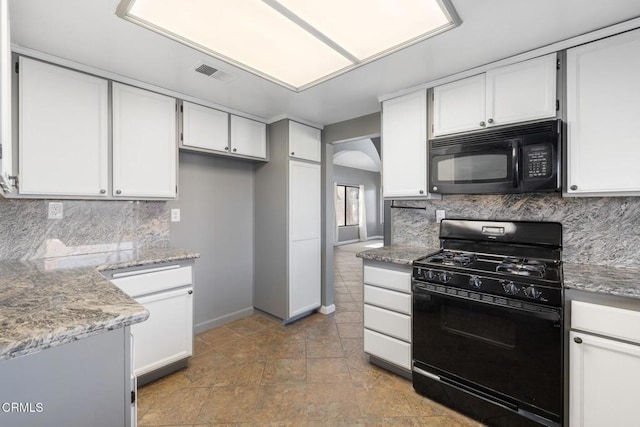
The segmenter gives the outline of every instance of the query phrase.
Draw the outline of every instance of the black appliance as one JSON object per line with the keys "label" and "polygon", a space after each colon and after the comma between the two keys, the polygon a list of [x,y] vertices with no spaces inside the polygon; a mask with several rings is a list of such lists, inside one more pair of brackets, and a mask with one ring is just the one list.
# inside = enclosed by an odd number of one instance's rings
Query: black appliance
{"label": "black appliance", "polygon": [[434,139],[429,141],[429,192],[443,194],[501,194],[552,191],[558,191],[561,187],[560,174],[561,120],[548,121],[482,131],[474,133]]}
{"label": "black appliance", "polygon": [[412,324],[413,387],[419,393],[490,425],[501,426],[561,426],[563,413],[562,308],[562,266],[561,262],[562,228],[560,223],[463,220],[444,219],[440,226],[441,251],[413,262],[412,294],[413,306]]}

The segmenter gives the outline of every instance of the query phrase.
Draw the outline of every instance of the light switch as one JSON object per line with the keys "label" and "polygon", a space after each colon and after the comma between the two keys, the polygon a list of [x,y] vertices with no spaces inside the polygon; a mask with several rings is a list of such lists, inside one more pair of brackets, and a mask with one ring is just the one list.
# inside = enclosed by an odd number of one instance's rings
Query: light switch
{"label": "light switch", "polygon": [[445,217],[445,210],[443,209],[437,209],[436,212],[436,223],[440,223]]}

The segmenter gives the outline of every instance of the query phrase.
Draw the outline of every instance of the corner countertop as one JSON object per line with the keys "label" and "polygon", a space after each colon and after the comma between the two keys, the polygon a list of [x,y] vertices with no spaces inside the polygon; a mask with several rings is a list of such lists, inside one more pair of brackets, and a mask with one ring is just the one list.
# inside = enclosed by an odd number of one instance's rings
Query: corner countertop
{"label": "corner countertop", "polygon": [[199,254],[165,246],[154,246],[118,251],[25,261],[0,261],[0,360],[9,359],[38,352],[44,349],[144,321],[150,316],[146,309],[101,275],[100,271],[118,269],[198,258]]}
{"label": "corner countertop", "polygon": [[387,262],[404,265],[411,265],[413,261],[440,250],[439,248],[431,248],[418,246],[390,245],[357,253],[356,256],[365,260],[372,260],[376,261]]}
{"label": "corner countertop", "polygon": [[570,289],[574,289],[603,294],[634,298],[640,298],[640,268],[634,267],[617,267],[601,265],[563,263],[564,287]]}

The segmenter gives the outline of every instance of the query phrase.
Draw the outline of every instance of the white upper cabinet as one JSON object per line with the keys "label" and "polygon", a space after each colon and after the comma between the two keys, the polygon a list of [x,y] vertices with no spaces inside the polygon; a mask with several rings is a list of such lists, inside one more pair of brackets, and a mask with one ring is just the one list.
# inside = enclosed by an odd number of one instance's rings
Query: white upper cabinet
{"label": "white upper cabinet", "polygon": [[386,101],[382,104],[382,176],[383,194],[384,198],[397,197],[429,197],[427,191],[427,114],[426,89]]}
{"label": "white upper cabinet", "polygon": [[253,120],[233,115],[231,116],[230,141],[230,150],[232,154],[242,155],[264,159],[267,155],[266,150],[266,124]]}
{"label": "white upper cabinet", "polygon": [[219,151],[224,152],[229,150],[229,114],[225,112],[206,107],[188,102],[183,102],[183,146]]}
{"label": "white upper cabinet", "polygon": [[113,82],[113,191],[115,196],[126,197],[172,198],[176,196],[177,147],[176,142],[176,102],[174,98]]}
{"label": "white upper cabinet", "polygon": [[9,178],[12,174],[12,156],[11,107],[11,61],[9,20],[8,11],[8,0],[0,0],[0,194],[11,191],[11,183]]}
{"label": "white upper cabinet", "polygon": [[556,117],[556,53],[490,70],[485,73],[443,85],[434,88],[434,112],[433,135],[436,136],[526,121]]}
{"label": "white upper cabinet", "polygon": [[433,112],[433,135],[440,135],[483,128],[485,121],[485,110],[486,106],[485,95],[485,74],[478,75],[433,88],[434,95]]}
{"label": "white upper cabinet", "polygon": [[88,196],[106,196],[108,187],[108,84],[107,80],[22,57],[19,61],[19,169],[20,173],[19,190],[20,194]]}
{"label": "white upper cabinet", "polygon": [[289,120],[289,153],[290,157],[318,162],[321,162],[321,130]]}
{"label": "white upper cabinet", "polygon": [[567,195],[621,195],[627,193],[640,193],[640,136],[637,123],[640,116],[640,30],[636,30],[567,50],[567,129],[568,133],[567,184]]}

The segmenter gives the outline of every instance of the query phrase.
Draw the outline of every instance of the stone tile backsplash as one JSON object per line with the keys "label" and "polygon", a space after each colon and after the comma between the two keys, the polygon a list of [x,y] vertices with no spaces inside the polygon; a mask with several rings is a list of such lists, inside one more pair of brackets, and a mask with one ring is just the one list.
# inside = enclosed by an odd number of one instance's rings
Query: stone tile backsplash
{"label": "stone tile backsplash", "polygon": [[75,254],[85,254],[110,251],[150,245],[163,245],[169,243],[169,215],[166,202],[126,201],[101,201],[63,200],[64,218],[59,220],[47,220],[47,205],[50,200],[21,200],[0,198],[0,260],[11,259],[30,259],[45,258]]}
{"label": "stone tile backsplash", "polygon": [[396,206],[426,207],[426,210],[392,209],[392,244],[413,244],[431,247],[439,247],[438,235],[439,227],[435,220],[435,209],[445,209],[447,218],[548,221],[560,222],[563,226],[563,257],[565,262],[622,266],[640,265],[640,197],[598,197],[564,198],[557,194],[526,194],[524,195],[486,195],[444,196],[442,200],[412,201],[395,201]]}

